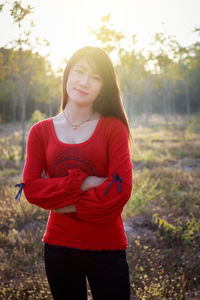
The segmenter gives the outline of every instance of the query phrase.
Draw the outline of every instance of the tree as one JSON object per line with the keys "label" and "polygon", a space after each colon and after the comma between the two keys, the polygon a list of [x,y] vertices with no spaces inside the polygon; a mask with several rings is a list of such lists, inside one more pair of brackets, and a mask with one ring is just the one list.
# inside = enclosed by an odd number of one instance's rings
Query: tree
{"label": "tree", "polygon": [[[26,100],[26,120],[28,120],[32,114],[34,110],[39,109],[49,117],[58,112],[61,95],[61,76],[56,76],[54,72],[52,71],[51,66],[46,57],[41,56],[37,53],[34,53],[30,50],[23,50],[25,81],[25,86],[29,84],[29,94]],[[21,106],[19,80],[20,75],[19,62],[19,51],[14,49],[0,48],[1,67],[0,86],[0,110],[3,114],[0,119],[4,122],[13,122],[15,119],[19,121],[19,113],[21,116]],[[32,69],[31,79],[30,77],[25,75],[29,73],[31,67]]]}
{"label": "tree", "polygon": [[125,51],[125,50],[121,52],[118,65],[116,67],[116,71],[118,75],[119,80],[121,89],[123,96],[124,102],[129,119],[131,122],[133,119],[133,113],[141,113],[145,107],[146,110],[145,102],[143,102],[144,107],[142,107],[142,103],[141,98],[145,98],[146,94],[145,93],[145,89],[147,86],[147,72],[145,69],[145,61],[146,61],[144,57],[141,53],[137,53],[133,47],[131,51]]}
{"label": "tree", "polygon": [[[29,38],[31,33],[29,29],[29,31],[25,31],[22,27],[22,23],[32,12],[33,8],[29,5],[25,7],[23,6],[21,1],[14,1],[14,2],[10,10],[10,13],[13,19],[15,24],[17,24],[19,31],[19,36],[17,41],[16,42],[16,46],[18,47],[19,51],[19,57],[20,79],[20,97],[22,109],[21,111],[22,133],[22,144],[21,161],[24,161],[25,153],[25,130],[26,110],[26,102],[29,92],[30,88],[30,84],[25,85],[25,78],[24,59],[22,47],[25,46],[30,46]],[[30,81],[32,70],[30,67],[30,71],[26,74],[26,79],[27,77],[29,82]],[[33,23],[31,23],[30,27],[33,27]]]}
{"label": "tree", "polygon": [[[18,51],[18,59],[15,60],[18,62],[19,72],[19,95],[21,106],[21,114],[22,136],[22,140],[21,145],[22,149],[21,154],[21,161],[23,164],[25,153],[25,132],[26,110],[26,103],[29,95],[30,89],[30,83],[32,78],[33,70],[35,62],[35,58],[38,55],[32,55],[33,45],[30,41],[31,34],[31,30],[32,30],[34,26],[34,21],[30,20],[28,27],[29,28],[25,27],[24,22],[28,20],[33,11],[33,7],[29,5],[23,5],[21,0],[17,0],[12,3],[6,1],[0,5],[0,9],[1,11],[6,4],[10,5],[10,14],[13,20],[14,24],[16,24],[18,28],[18,36],[17,40],[13,41],[13,48]],[[15,78],[13,78],[13,87],[15,84]],[[32,60],[29,59],[32,58]]]}
{"label": "tree", "polygon": [[176,109],[175,104],[175,100],[174,95],[178,78],[176,56],[177,50],[179,45],[173,36],[164,34],[166,32],[160,32],[155,34],[152,44],[156,47],[156,50],[149,52],[149,61],[153,62],[154,68],[154,72],[157,76],[156,77],[156,85],[160,92],[160,96],[162,100],[162,111],[165,117],[166,122],[168,122],[168,116],[175,113]]}
{"label": "tree", "polygon": [[[186,49],[187,50],[186,52],[184,66],[185,66],[184,71],[185,92],[186,96],[186,103],[187,111],[189,114],[191,110],[191,106],[195,107],[200,110],[200,57],[200,42],[198,41],[197,41]],[[193,31],[196,33],[200,36],[200,28],[197,28]]]}
{"label": "tree", "polygon": [[94,35],[95,35],[96,39],[101,42],[101,47],[109,54],[114,51],[116,52],[120,51],[120,44],[122,39],[124,39],[124,34],[120,33],[122,32],[118,32],[113,28],[113,24],[111,24],[111,13],[110,13],[107,15],[102,17],[101,20],[102,25],[97,29],[95,30],[90,27],[89,28],[90,33]]}

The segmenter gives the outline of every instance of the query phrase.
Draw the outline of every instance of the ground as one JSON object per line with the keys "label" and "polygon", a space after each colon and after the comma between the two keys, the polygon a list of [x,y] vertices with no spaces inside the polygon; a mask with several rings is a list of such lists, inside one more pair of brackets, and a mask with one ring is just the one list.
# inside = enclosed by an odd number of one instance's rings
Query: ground
{"label": "ground", "polygon": [[[122,213],[129,244],[127,251],[127,258],[129,263],[132,299],[179,299],[200,299],[200,163],[200,116],[197,114],[189,117],[175,116],[166,125],[157,116],[148,124],[135,122],[132,129],[134,140],[132,159],[134,164],[133,173],[133,188],[132,195]],[[21,133],[19,124],[0,125],[0,151],[2,155],[0,161],[0,293],[0,299],[5,300],[9,299],[32,300],[52,299],[45,276],[42,254],[42,244],[41,239],[45,228],[48,212],[30,205],[22,195],[21,203],[17,203],[14,199],[16,192],[14,184],[21,182],[20,149]]]}

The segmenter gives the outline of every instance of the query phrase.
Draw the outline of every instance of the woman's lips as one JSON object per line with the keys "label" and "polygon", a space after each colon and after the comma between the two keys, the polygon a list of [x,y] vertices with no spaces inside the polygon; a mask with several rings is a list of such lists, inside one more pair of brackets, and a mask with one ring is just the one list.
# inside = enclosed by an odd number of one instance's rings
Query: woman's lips
{"label": "woman's lips", "polygon": [[75,92],[76,90],[79,94],[84,95],[88,95],[88,93],[82,90],[75,88]]}

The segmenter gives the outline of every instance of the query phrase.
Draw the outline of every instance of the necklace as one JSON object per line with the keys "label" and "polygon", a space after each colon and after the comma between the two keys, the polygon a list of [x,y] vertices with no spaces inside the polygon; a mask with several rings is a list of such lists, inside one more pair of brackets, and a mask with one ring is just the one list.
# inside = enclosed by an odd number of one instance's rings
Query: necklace
{"label": "necklace", "polygon": [[[63,113],[65,118],[72,128],[75,130],[79,127],[84,123],[90,120],[91,120],[91,119],[93,116],[95,112],[93,112],[91,116],[87,119],[77,124],[73,124],[70,120],[68,116],[63,109]],[[70,115],[71,117],[71,114]]]}

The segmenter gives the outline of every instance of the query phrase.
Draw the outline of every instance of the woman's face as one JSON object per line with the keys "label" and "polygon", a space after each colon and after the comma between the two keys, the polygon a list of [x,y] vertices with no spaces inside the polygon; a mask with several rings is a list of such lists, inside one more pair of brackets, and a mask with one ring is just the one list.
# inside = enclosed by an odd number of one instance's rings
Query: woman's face
{"label": "woman's face", "polygon": [[70,101],[74,102],[79,105],[85,106],[89,106],[93,105],[95,99],[96,99],[100,92],[103,85],[103,80],[100,75],[96,72],[95,67],[94,65],[88,63],[87,58],[82,58],[84,59],[79,60],[71,69],[69,73],[66,88],[68,96],[68,101]]}

